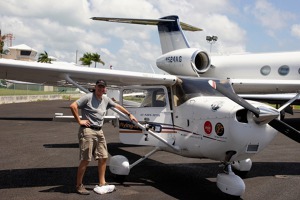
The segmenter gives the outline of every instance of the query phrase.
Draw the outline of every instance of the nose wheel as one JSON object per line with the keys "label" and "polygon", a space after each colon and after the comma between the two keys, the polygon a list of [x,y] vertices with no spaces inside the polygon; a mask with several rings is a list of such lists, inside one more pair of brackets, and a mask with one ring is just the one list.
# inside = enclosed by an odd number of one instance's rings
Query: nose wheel
{"label": "nose wheel", "polygon": [[245,186],[244,182],[239,176],[235,175],[233,171],[232,172],[231,164],[227,164],[224,168],[224,173],[221,173],[217,175],[217,186],[221,191],[225,193],[233,196],[240,197],[245,191]]}
{"label": "nose wheel", "polygon": [[217,187],[223,192],[234,197],[235,197],[239,198],[245,191],[245,184],[243,180],[237,175],[232,171],[231,161],[230,163],[229,161],[231,158],[235,153],[234,151],[229,151],[231,152],[227,152],[224,165],[224,172],[217,175]]}

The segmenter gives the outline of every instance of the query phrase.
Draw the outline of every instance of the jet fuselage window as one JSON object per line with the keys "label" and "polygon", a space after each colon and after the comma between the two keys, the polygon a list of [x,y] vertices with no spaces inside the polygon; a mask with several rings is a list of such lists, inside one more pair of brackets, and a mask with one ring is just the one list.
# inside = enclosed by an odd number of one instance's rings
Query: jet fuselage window
{"label": "jet fuselage window", "polygon": [[281,66],[278,70],[278,73],[283,76],[287,75],[289,72],[289,67],[286,65]]}
{"label": "jet fuselage window", "polygon": [[262,67],[260,71],[262,75],[266,76],[270,74],[271,70],[271,67],[267,65],[266,65]]}

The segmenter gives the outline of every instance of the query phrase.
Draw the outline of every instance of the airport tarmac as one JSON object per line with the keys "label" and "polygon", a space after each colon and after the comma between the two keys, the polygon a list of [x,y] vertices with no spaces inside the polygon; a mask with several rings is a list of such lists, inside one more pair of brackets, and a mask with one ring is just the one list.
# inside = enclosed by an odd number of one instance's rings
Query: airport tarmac
{"label": "airport tarmac", "polygon": [[[93,192],[93,188],[97,183],[97,162],[91,161],[84,180],[86,186],[92,193],[87,196],[82,196],[75,193],[75,181],[78,162],[78,150],[77,133],[78,125],[74,122],[57,122],[51,121],[55,113],[64,113],[64,115],[71,115],[69,107],[70,101],[59,100],[61,101],[48,101],[0,105],[0,199],[24,200],[29,199],[57,200],[64,199],[76,200],[91,199],[120,199],[124,200],[139,199],[162,199],[166,200],[177,199],[223,199],[227,197],[216,187],[216,176],[221,170],[218,162],[206,159],[196,159],[186,158],[165,152],[159,152],[153,155],[148,159],[133,168],[123,184],[116,182],[113,176],[107,168],[107,181],[116,185],[117,190],[111,194],[99,195]],[[271,144],[259,154],[252,157],[253,165],[245,180],[246,190],[241,198],[247,200],[296,200],[300,199],[300,145],[279,133]],[[132,162],[149,152],[153,148],[124,145],[119,142],[117,131],[111,124],[107,123],[104,128],[110,155],[124,154]],[[298,109],[294,116],[287,116],[286,121],[300,131],[300,113]]]}

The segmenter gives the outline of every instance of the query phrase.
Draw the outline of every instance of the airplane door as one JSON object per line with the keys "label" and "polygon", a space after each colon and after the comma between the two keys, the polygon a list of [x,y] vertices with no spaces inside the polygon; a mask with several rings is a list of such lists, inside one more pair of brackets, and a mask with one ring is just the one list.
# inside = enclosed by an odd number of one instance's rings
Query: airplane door
{"label": "airplane door", "polygon": [[[167,87],[163,86],[138,86],[134,87],[130,86],[131,87],[125,87],[121,90],[120,95],[120,103],[129,111],[134,115],[141,124],[148,124],[150,129],[155,132],[168,141],[172,142],[174,139],[173,123],[172,116],[172,111],[170,107],[170,104]],[[145,131],[140,130],[140,129],[127,120],[120,118],[119,124],[120,128],[120,138],[121,142],[127,144],[148,145],[155,146],[159,145],[159,141]]]}

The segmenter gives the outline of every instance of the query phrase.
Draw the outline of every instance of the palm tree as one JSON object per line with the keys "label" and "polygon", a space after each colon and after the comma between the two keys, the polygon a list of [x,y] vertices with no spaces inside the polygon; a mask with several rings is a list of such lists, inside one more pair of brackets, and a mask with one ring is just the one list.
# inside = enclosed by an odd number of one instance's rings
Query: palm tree
{"label": "palm tree", "polygon": [[79,59],[82,63],[82,65],[88,65],[90,68],[90,66],[92,63],[92,54],[88,52],[86,53],[84,53],[83,57],[82,57]]}
{"label": "palm tree", "polygon": [[45,50],[44,53],[40,53],[38,58],[38,62],[45,63],[51,63],[51,60],[48,56],[48,54]]}
{"label": "palm tree", "polygon": [[0,40],[0,54],[4,53],[3,49],[4,45],[4,41]]}
{"label": "palm tree", "polygon": [[95,69],[96,67],[96,63],[98,62],[104,65],[106,64],[100,59],[100,55],[97,53],[92,53],[86,52],[88,53],[84,53],[83,57],[82,57],[79,59],[82,63],[82,65],[88,65],[90,68],[90,65],[93,63],[91,62],[95,62]]}
{"label": "palm tree", "polygon": [[100,55],[97,53],[93,53],[92,56],[92,61],[96,62],[95,63],[95,69],[96,67],[96,63],[98,62],[102,64],[102,65],[106,65],[105,64],[100,58]]}
{"label": "palm tree", "polygon": [[3,53],[4,41],[6,39],[6,35],[1,35],[1,29],[0,32],[0,54],[2,54]]}

